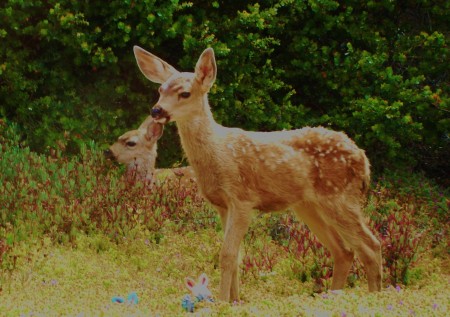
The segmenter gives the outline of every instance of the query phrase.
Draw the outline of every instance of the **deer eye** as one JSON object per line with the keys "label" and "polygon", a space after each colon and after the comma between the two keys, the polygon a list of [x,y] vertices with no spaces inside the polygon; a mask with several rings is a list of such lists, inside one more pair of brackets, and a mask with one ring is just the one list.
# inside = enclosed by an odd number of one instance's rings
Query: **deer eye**
{"label": "deer eye", "polygon": [[134,147],[136,144],[137,143],[133,141],[130,141],[126,142],[126,145],[130,147]]}
{"label": "deer eye", "polygon": [[183,92],[179,94],[179,97],[184,98],[185,98],[185,99],[190,97],[191,93],[190,95],[190,92]]}

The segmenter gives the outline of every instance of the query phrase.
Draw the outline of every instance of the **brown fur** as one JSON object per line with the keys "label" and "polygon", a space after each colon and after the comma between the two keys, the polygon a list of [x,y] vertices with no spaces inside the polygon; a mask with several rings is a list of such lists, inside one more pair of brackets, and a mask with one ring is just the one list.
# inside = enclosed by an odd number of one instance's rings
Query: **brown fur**
{"label": "brown fur", "polygon": [[192,167],[181,167],[169,169],[156,169],[155,164],[157,153],[157,141],[162,134],[162,126],[154,122],[150,115],[140,126],[138,129],[128,131],[118,138],[116,142],[109,147],[109,149],[104,154],[127,166],[126,173],[126,177],[130,180],[136,179],[151,185],[163,181],[170,179],[175,179],[180,180],[182,185],[189,185],[193,180],[195,183],[195,175]]}
{"label": "brown fur", "polygon": [[331,289],[340,289],[344,287],[355,252],[367,271],[369,291],[379,291],[381,287],[382,264],[380,244],[364,222],[361,207],[370,178],[369,163],[364,153],[343,133],[320,128],[306,128],[290,131],[266,132],[251,132],[236,128],[224,127],[215,122],[208,103],[207,94],[216,79],[216,66],[213,49],[205,50],[197,63],[194,73],[181,73],[160,59],[136,46],[134,51],[140,69],[149,80],[161,84],[159,102],[153,107],[152,114],[156,121],[163,123],[174,120],[177,124],[183,148],[197,176],[199,186],[205,196],[219,211],[225,232],[223,245],[220,253],[221,277],[219,299],[226,301],[239,300],[238,257],[239,247],[251,221],[252,209],[265,211],[293,209],[329,250],[334,258],[334,273]]}

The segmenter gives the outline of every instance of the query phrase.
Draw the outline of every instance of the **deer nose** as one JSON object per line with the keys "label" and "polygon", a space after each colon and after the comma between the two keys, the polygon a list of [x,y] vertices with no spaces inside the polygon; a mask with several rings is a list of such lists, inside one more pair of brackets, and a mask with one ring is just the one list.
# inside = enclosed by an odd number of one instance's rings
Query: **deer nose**
{"label": "deer nose", "polygon": [[115,157],[113,153],[110,149],[106,149],[103,154],[104,154],[105,158],[110,159],[115,159]]}
{"label": "deer nose", "polygon": [[162,108],[160,106],[156,106],[152,108],[151,112],[151,116],[154,118],[155,118],[159,117],[162,113]]}

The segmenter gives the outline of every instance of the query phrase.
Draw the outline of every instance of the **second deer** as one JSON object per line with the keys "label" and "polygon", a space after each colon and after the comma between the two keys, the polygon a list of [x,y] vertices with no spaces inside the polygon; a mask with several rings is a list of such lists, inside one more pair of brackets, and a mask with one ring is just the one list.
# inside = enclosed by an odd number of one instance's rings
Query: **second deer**
{"label": "second deer", "polygon": [[359,257],[367,274],[369,291],[381,290],[382,263],[380,242],[373,235],[365,222],[362,210],[370,180],[370,166],[364,151],[358,148],[352,140],[343,133],[321,128],[305,128],[297,130],[272,132],[251,132],[222,126],[214,120],[208,101],[207,95],[215,80],[217,69],[213,50],[209,48],[202,53],[196,65],[194,73],[180,72],[159,58],[135,45],[134,52],[140,70],[151,81],[161,84],[159,100],[152,110],[152,116],[156,121],[164,124],[173,120],[177,123],[182,145],[190,164],[194,170],[202,193],[218,210],[224,227],[224,240],[220,255],[221,280],[219,290],[219,299],[225,301],[239,301],[238,255],[241,242],[248,229],[252,216],[252,210],[271,211],[291,209],[304,221],[330,251],[334,259],[332,289],[343,289],[355,254]]}
{"label": "second deer", "polygon": [[118,162],[126,165],[126,178],[129,180],[138,180],[150,185],[170,179],[180,179],[183,184],[188,184],[192,181],[195,181],[195,175],[191,167],[183,167],[168,169],[156,169],[155,165],[157,154],[157,142],[163,132],[163,125],[155,122],[151,116],[148,116],[138,129],[128,131],[118,138],[116,142],[109,147],[104,153],[106,157],[114,159]]}

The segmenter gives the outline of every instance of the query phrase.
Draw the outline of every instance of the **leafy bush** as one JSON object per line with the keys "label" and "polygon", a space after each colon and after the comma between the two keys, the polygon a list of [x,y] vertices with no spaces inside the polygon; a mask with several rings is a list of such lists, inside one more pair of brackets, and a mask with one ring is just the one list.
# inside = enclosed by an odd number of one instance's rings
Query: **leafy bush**
{"label": "leafy bush", "polygon": [[[32,149],[42,152],[58,143],[74,152],[82,141],[94,139],[99,143],[108,142],[136,124],[148,113],[148,107],[157,100],[156,86],[149,83],[139,72],[132,55],[132,45],[141,45],[180,69],[191,70],[202,50],[209,45],[215,49],[218,61],[219,75],[210,97],[216,119],[226,125],[255,130],[271,130],[320,124],[348,132],[368,153],[372,163],[377,170],[396,165],[416,165],[439,176],[450,158],[449,125],[449,53],[447,23],[449,4],[445,1],[362,2],[354,1],[337,2],[332,0],[310,1],[281,0],[252,2],[212,1],[181,2],[129,1],[110,1],[107,6],[101,3],[54,0],[49,1],[7,0],[0,5],[0,36],[2,43],[0,50],[0,115],[17,124]],[[168,166],[180,158],[180,149],[174,126],[167,128],[159,158],[159,165]]]}
{"label": "leafy bush", "polygon": [[173,13],[183,7],[175,2],[167,2],[157,5],[152,1],[115,1],[105,6],[101,3],[64,1],[11,1],[3,1],[0,7],[0,35],[2,42],[0,53],[0,115],[18,124],[32,149],[42,151],[61,143],[74,153],[77,149],[77,144],[94,138],[99,143],[107,143],[132,125],[136,125],[147,112],[148,100],[153,94],[143,93],[144,87],[132,56],[131,45],[138,43],[149,48],[156,47],[173,36],[165,31],[173,25]]}
{"label": "leafy bush", "polygon": [[[449,104],[445,60],[448,56],[448,38],[438,30],[444,26],[444,16],[449,4],[429,4],[422,2],[418,5],[409,2],[397,3],[372,2],[366,3],[349,1],[341,5],[334,1],[314,1],[291,10],[290,23],[304,26],[296,29],[287,27],[290,40],[284,56],[295,66],[287,77],[300,88],[301,102],[319,114],[319,123],[345,130],[361,145],[367,150],[373,164],[378,168],[397,162],[403,164],[405,159],[414,160],[421,151],[419,145],[448,148],[449,121],[447,116]],[[436,29],[430,29],[421,18],[430,13]],[[445,151],[440,151],[441,159]],[[290,55],[296,56],[293,61]]]}

